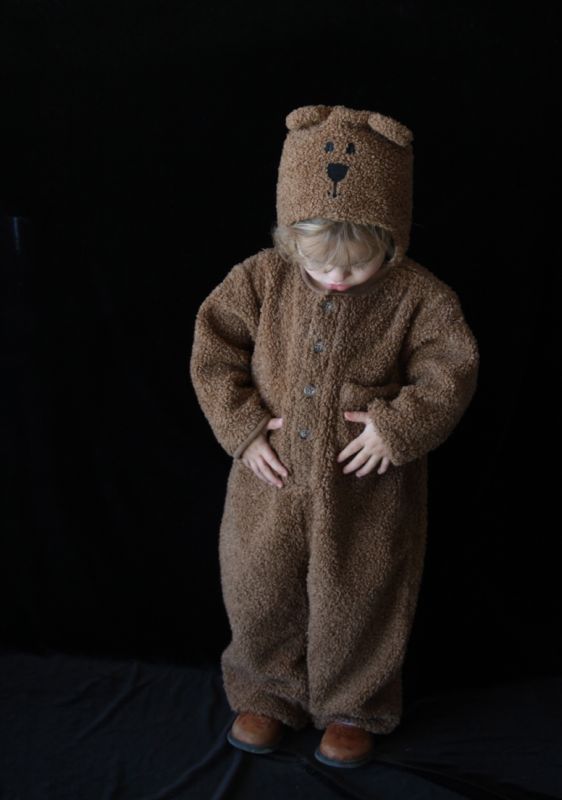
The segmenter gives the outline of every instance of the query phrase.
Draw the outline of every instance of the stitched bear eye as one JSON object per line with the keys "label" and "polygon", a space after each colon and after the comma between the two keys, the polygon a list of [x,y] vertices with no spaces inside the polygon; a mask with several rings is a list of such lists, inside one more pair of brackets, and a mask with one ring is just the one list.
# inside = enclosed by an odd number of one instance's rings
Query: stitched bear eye
{"label": "stitched bear eye", "polygon": [[325,150],[326,152],[330,152],[334,150],[334,146],[333,142],[327,142],[325,146]]}
{"label": "stitched bear eye", "polygon": [[351,142],[347,144],[346,153],[355,153],[355,147],[354,143]]}

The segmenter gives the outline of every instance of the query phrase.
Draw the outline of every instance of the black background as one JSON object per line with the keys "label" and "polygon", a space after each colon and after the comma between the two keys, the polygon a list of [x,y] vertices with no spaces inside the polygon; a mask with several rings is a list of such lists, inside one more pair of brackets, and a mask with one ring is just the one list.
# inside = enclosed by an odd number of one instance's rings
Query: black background
{"label": "black background", "polygon": [[300,105],[323,103],[375,110],[396,117],[414,131],[414,216],[409,254],[457,290],[481,351],[480,385],[469,410],[449,440],[430,455],[430,522],[425,575],[406,665],[407,687],[412,694],[438,687],[481,686],[561,673],[556,443],[559,353],[552,324],[559,227],[558,28],[554,3],[523,7],[494,3],[375,2],[254,4],[237,2],[5,2],[3,4],[0,31],[1,87],[1,338],[3,487],[0,574],[2,643],[40,653],[51,648],[186,664],[215,663],[230,637],[220,591],[217,538],[230,460],[215,440],[194,396],[187,371],[196,308],[236,262],[271,244],[270,229],[275,220],[275,184],[287,113]]}

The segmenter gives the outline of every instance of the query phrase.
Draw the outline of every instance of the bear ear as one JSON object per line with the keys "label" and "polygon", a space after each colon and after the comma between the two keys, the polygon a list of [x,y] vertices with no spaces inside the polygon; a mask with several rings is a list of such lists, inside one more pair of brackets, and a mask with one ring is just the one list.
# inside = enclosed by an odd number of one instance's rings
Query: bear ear
{"label": "bear ear", "polygon": [[309,105],[296,108],[287,115],[285,120],[287,129],[292,130],[309,127],[313,125],[318,124],[325,120],[330,114],[332,110],[332,106],[320,105]]}
{"label": "bear ear", "polygon": [[413,133],[408,127],[394,119],[376,112],[372,112],[369,116],[367,120],[368,125],[374,130],[400,146],[405,147],[413,141]]}

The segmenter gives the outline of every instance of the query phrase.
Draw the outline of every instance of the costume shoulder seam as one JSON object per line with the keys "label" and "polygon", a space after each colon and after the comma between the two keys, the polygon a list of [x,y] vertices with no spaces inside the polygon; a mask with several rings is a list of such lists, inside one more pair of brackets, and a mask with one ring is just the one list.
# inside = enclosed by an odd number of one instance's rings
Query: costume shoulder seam
{"label": "costume shoulder seam", "polygon": [[263,248],[243,259],[239,264],[244,266],[244,268],[252,270],[253,269],[267,269],[271,268],[271,264],[277,260],[277,255],[274,248],[268,247],[270,248]]}
{"label": "costume shoulder seam", "polygon": [[277,264],[276,254],[273,248],[263,248],[238,262],[236,267],[243,271],[253,289],[260,304],[268,292],[271,286],[275,282],[277,274],[275,268]]}
{"label": "costume shoulder seam", "polygon": [[407,256],[398,267],[416,278],[416,287],[425,297],[437,299],[448,300],[455,304],[459,302],[459,297],[455,289],[429,269]]}

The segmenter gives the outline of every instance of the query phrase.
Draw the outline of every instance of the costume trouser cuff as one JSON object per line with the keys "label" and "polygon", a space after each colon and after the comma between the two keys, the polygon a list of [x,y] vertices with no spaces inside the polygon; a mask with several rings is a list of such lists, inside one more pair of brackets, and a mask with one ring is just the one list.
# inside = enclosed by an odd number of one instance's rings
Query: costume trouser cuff
{"label": "costume trouser cuff", "polygon": [[347,722],[372,733],[381,735],[388,734],[395,730],[399,725],[401,720],[399,715],[393,715],[367,718],[357,717],[342,714],[340,715],[312,715],[313,724],[316,729],[323,730],[331,723],[336,722]]}
{"label": "costume trouser cuff", "polygon": [[311,720],[307,712],[296,706],[277,698],[260,697],[262,698],[255,698],[246,702],[242,701],[233,702],[229,701],[230,706],[235,713],[248,712],[263,715],[279,720],[295,730],[300,730],[310,724]]}

